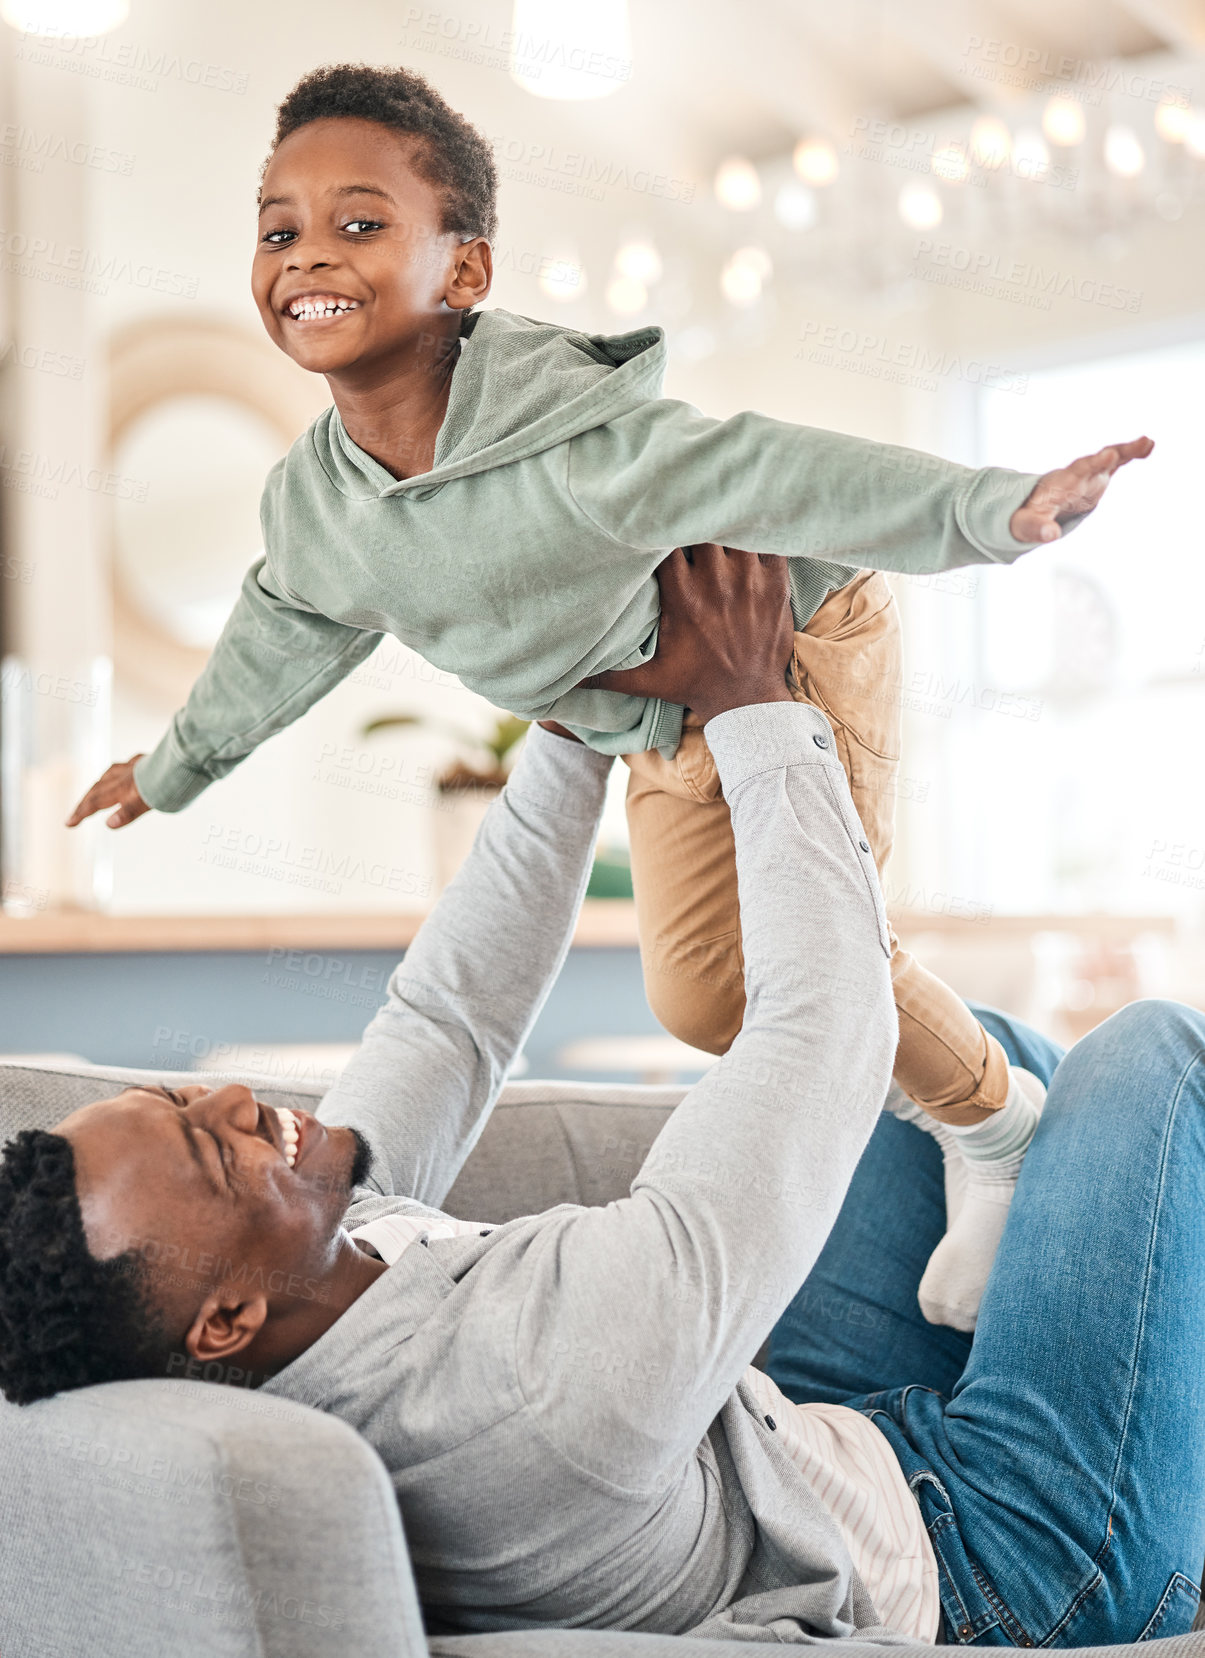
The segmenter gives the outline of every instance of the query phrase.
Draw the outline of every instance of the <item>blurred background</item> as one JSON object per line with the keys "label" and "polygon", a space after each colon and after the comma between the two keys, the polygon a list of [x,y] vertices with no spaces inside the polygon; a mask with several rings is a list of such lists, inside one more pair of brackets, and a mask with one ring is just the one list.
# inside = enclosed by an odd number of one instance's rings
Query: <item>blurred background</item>
{"label": "blurred background", "polygon": [[[152,747],[203,664],[259,545],[258,500],[266,472],[331,398],[266,339],[249,292],[257,181],[280,99],[318,63],[357,61],[418,69],[491,140],[501,180],[495,287],[487,303],[594,333],[660,323],[670,341],[666,393],[721,417],[745,408],[980,463],[1045,470],[1110,441],[1150,432],[1156,455],[1118,476],[1103,511],[1066,541],[1011,568],[896,580],[907,638],[897,848],[884,884],[900,935],[963,993],[1006,1007],[1068,1042],[1136,995],[1205,996],[1205,788],[1199,731],[1205,696],[1205,565],[1196,492],[1205,422],[1205,0],[712,0],[456,0],[446,9],[358,0],[241,6],[208,0],[1,0],[0,12],[0,1051],[74,1053],[97,1063],[334,1074],[383,995],[389,971],[466,847],[516,735],[497,711],[390,639],[334,693],[182,814],[66,832],[63,817],[109,761]],[[528,1074],[662,1080],[693,1076],[707,1061],[661,1034],[642,998],[618,765],[590,897],[566,972],[527,1045]]]}

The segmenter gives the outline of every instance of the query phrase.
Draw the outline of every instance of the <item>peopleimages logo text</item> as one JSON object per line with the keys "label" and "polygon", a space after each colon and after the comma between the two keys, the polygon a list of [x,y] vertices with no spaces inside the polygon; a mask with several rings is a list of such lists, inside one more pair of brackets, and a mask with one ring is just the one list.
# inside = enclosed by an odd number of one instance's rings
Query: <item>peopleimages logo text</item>
{"label": "peopleimages logo text", "polygon": [[918,241],[914,257],[917,262],[927,261],[930,266],[955,273],[971,282],[1002,283],[1049,298],[1067,298],[1112,309],[1136,312],[1141,308],[1143,292],[1123,285],[1014,258],[984,249],[973,249],[950,242],[923,238]]}
{"label": "peopleimages logo text", "polygon": [[131,285],[161,293],[193,298],[197,292],[199,279],[150,264],[143,264],[114,256],[103,257],[95,250],[72,244],[62,246],[55,240],[0,227],[0,253],[10,259],[25,260],[95,279],[116,282],[128,281]]}

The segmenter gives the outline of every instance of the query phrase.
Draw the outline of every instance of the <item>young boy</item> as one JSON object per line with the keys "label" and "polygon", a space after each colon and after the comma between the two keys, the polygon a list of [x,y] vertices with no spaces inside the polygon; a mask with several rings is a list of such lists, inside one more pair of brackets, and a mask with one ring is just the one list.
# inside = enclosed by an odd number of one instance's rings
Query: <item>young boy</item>
{"label": "young boy", "polygon": [[[252,289],[268,334],[300,366],[325,376],[334,400],[269,473],[260,510],[265,545],[206,668],[157,749],[106,771],[68,822],[113,805],[116,828],[151,808],[176,812],[340,682],[389,632],[499,706],[533,719],[559,722],[592,747],[628,759],[636,894],[649,991],[667,1025],[716,1053],[727,1049],[743,1011],[735,873],[726,807],[697,721],[620,677],[653,656],[659,611],[655,568],[672,548],[710,541],[788,557],[796,636],[793,690],[827,712],[862,822],[850,821],[872,882],[889,853],[897,743],[898,623],[882,571],[935,571],[973,562],[1009,562],[1091,511],[1116,466],[1149,450],[1148,440],[1107,450],[1043,477],[992,468],[975,471],[910,451],[789,424],[749,411],[722,422],[660,395],[667,351],[660,328],[593,336],[500,311],[473,311],[491,289],[496,180],[489,144],[417,74],[342,64],[308,74],[284,100],[262,177]],[[925,1316],[970,1328],[1040,1096],[953,994],[884,937],[902,1018],[895,1109],[926,1121],[988,1178],[968,1182],[961,1212],[921,1287]]]}

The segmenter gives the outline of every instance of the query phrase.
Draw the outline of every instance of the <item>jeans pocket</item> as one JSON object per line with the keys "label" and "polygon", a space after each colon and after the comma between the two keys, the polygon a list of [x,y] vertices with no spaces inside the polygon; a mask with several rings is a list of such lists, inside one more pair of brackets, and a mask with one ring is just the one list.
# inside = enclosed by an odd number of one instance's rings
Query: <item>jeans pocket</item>
{"label": "jeans pocket", "polygon": [[1171,1637],[1188,1633],[1193,1628],[1200,1603],[1200,1591],[1197,1585],[1181,1573],[1175,1572],[1171,1578],[1153,1614],[1136,1640],[1143,1642],[1161,1637]]}
{"label": "jeans pocket", "polygon": [[1001,1626],[997,1609],[984,1593],[982,1584],[970,1566],[954,1515],[948,1508],[944,1488],[934,1475],[929,1477],[935,1489],[926,1493],[933,1499],[927,1504],[921,1494],[929,1482],[923,1476],[915,1476],[908,1482],[921,1506],[931,1547],[937,1564],[939,1601],[947,1639],[950,1644],[973,1644]]}

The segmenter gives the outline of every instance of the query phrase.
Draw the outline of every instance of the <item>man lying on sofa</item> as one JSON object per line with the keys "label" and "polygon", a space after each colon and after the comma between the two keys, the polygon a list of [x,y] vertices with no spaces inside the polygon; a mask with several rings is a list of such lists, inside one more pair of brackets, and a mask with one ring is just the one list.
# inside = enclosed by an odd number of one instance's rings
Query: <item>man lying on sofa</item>
{"label": "man lying on sofa", "polygon": [[[1173,1004],[1137,1003],[1059,1059],[1052,1044],[996,1016],[1009,1056],[1050,1083],[973,1341],[919,1320],[915,1286],[943,1220],[939,1154],[931,1138],[881,1112],[897,1036],[882,893],[824,717],[787,691],[792,626],[782,563],[703,547],[664,564],[657,692],[701,713],[730,806],[738,861],[749,1009],[736,1044],[676,1107],[623,1201],[491,1223],[453,1221],[438,1212],[564,959],[589,867],[610,762],[554,730],[535,730],[463,869],[419,933],[345,1073],[314,1115],[264,1108],[245,1087],[132,1088],[9,1143],[0,1170],[0,1385],[19,1404],[96,1381],[168,1374],[255,1386],[342,1416],[372,1443],[391,1472],[429,1625],[440,1630],[594,1625],[793,1641],[834,1637],[1065,1646],[1180,1633],[1191,1625],[1205,1540],[1205,1338],[1197,1304],[1205,1277],[1205,1019]],[[784,1388],[750,1365],[770,1330]]]}

